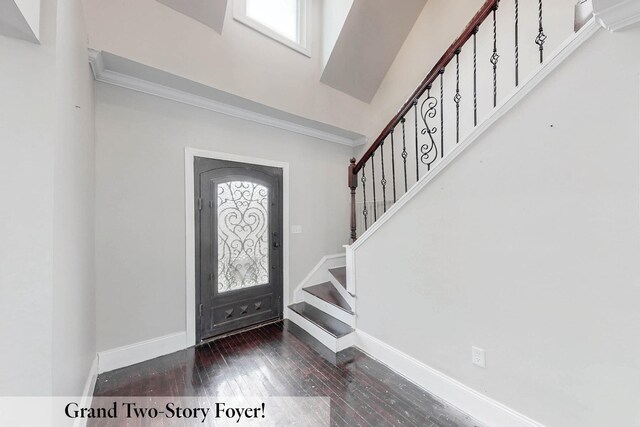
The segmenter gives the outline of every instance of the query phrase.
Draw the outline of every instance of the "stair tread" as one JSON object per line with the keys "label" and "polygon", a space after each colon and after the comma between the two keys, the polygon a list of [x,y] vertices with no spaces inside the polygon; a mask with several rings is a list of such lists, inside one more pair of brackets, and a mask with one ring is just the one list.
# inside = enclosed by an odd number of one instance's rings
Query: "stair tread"
{"label": "stair tread", "polygon": [[346,324],[313,306],[305,302],[301,302],[290,305],[289,308],[298,314],[336,338],[340,338],[352,332],[354,330],[350,326]]}
{"label": "stair tread", "polygon": [[329,271],[346,290],[347,285],[346,274],[346,267],[339,267],[337,268],[329,269]]}
{"label": "stair tread", "polygon": [[335,306],[351,314],[354,314],[350,306],[340,293],[331,282],[326,282],[321,284],[315,285],[308,287],[302,289],[311,294],[330,304]]}

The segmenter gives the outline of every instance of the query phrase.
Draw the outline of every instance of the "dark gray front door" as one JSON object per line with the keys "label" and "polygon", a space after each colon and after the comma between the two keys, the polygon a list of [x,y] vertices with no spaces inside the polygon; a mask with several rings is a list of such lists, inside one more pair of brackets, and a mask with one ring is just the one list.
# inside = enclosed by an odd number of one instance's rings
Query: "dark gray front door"
{"label": "dark gray front door", "polygon": [[273,319],[282,317],[283,272],[282,253],[282,169],[269,167],[195,157],[196,252],[196,296],[198,305],[196,310],[197,342],[209,338]]}

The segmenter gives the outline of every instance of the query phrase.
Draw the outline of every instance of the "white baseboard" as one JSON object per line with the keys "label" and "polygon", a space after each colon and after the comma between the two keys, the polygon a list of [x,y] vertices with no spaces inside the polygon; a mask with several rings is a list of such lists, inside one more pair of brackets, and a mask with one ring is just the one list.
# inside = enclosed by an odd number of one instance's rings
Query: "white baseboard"
{"label": "white baseboard", "polygon": [[128,366],[181,350],[186,348],[186,332],[183,331],[129,345],[116,348],[98,353],[98,372],[101,373]]}
{"label": "white baseboard", "polygon": [[[90,408],[92,403],[93,395],[97,379],[98,373],[98,357],[96,356],[93,361],[88,373],[81,399],[79,403],[79,407],[84,408]],[[86,426],[87,422],[87,418],[76,418],[73,424],[73,427],[82,427]]]}
{"label": "white baseboard", "polygon": [[374,358],[385,364],[412,382],[471,416],[480,422],[492,427],[543,427],[543,425],[492,399],[432,368],[412,357],[396,349],[363,331],[357,330],[354,345]]}

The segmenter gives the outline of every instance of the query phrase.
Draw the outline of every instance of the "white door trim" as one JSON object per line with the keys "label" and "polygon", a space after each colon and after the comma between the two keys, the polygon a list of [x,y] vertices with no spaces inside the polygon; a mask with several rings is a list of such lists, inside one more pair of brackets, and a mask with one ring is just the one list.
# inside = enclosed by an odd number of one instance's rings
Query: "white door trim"
{"label": "white door trim", "polygon": [[186,340],[185,347],[196,345],[196,333],[195,314],[196,310],[195,247],[194,166],[194,158],[198,157],[246,163],[279,168],[283,169],[283,309],[283,316],[287,314],[286,308],[289,304],[289,189],[289,164],[284,162],[205,150],[185,147],[185,202],[186,242],[185,250],[186,256],[186,276],[185,281],[186,287],[185,291],[186,307]]}

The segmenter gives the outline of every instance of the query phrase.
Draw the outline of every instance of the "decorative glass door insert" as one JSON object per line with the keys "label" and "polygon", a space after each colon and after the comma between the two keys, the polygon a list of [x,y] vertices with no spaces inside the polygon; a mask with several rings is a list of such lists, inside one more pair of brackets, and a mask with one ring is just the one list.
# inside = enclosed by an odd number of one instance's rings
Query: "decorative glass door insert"
{"label": "decorative glass door insert", "polygon": [[262,185],[246,181],[232,181],[218,184],[217,208],[218,222],[218,249],[217,253],[218,279],[217,287],[219,292],[226,292],[269,283],[269,189]]}
{"label": "decorative glass door insert", "polygon": [[194,162],[196,234],[196,316],[198,341],[217,336],[270,320],[282,317],[283,277],[282,238],[283,232],[282,169],[272,167],[196,157]]}

